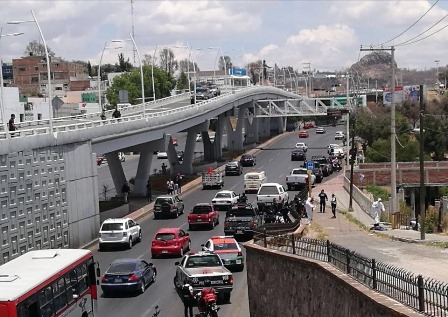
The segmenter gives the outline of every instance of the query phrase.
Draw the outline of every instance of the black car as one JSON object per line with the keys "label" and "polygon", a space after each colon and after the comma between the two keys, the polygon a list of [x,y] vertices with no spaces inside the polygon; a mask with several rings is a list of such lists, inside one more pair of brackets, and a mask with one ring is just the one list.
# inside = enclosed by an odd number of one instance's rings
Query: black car
{"label": "black car", "polygon": [[240,175],[243,173],[243,169],[242,166],[239,161],[232,161],[225,164],[225,174],[226,176],[231,175]]}
{"label": "black car", "polygon": [[324,177],[324,175],[322,169],[319,165],[320,164],[316,162],[314,163],[315,167],[313,171],[313,173],[316,177],[316,183],[321,183]]}
{"label": "black car", "polygon": [[257,209],[253,207],[250,203],[245,203],[240,202],[232,207],[228,212],[227,210],[224,226],[224,231],[225,235],[241,235],[253,237],[254,232],[261,223],[261,218],[258,213]]}
{"label": "black car", "polygon": [[306,152],[302,149],[296,149],[291,152],[291,161],[306,161]]}
{"label": "black car", "polygon": [[256,164],[256,157],[254,155],[250,154],[243,154],[240,159],[240,163],[243,167],[250,166],[255,166]]}
{"label": "black car", "polygon": [[210,89],[206,88],[197,88],[196,91],[196,95],[193,93],[191,96],[191,104],[194,104],[194,99],[196,96],[196,101],[201,100],[207,100],[215,97],[214,94]]}
{"label": "black car", "polygon": [[328,176],[333,173],[333,168],[332,164],[329,160],[329,159],[324,156],[312,156],[311,159],[312,161],[317,162],[318,162],[323,173],[323,176]]}
{"label": "black car", "polygon": [[149,263],[141,259],[118,259],[113,261],[102,278],[101,282],[101,286],[104,296],[114,293],[123,292],[137,292],[144,293],[148,286],[156,281],[157,270],[152,263]]}

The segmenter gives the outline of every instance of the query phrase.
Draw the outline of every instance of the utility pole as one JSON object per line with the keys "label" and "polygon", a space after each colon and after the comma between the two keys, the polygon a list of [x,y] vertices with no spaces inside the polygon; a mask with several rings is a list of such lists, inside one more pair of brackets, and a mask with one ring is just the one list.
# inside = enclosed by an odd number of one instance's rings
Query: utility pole
{"label": "utility pole", "polygon": [[[419,156],[420,160],[420,224],[420,230],[421,240],[425,240],[425,215],[426,211],[425,196],[426,192],[424,174],[424,130],[423,126],[424,122],[424,86],[420,84],[420,112],[419,116],[420,122],[420,133],[419,137],[420,143],[420,152]],[[416,219],[416,226],[418,229],[418,222]]]}
{"label": "utility pole", "polygon": [[304,67],[304,69],[306,72],[306,94],[307,98],[309,96],[308,91],[308,86],[310,87],[310,91],[311,91],[311,87],[312,86],[308,85],[309,77],[311,69],[311,63],[309,62],[305,63],[303,63]]}
{"label": "utility pole", "polygon": [[[131,28],[132,38],[135,38],[134,27],[134,0],[130,0],[131,6]],[[133,50],[133,64],[135,67],[136,61],[136,48],[134,45]],[[146,100],[141,101],[144,103],[145,101]]]}
{"label": "utility pole", "polygon": [[349,160],[348,158],[350,151],[350,105],[351,107],[350,103],[349,84],[350,74],[347,74],[346,81],[346,105],[349,110],[347,111],[349,111],[346,115],[347,120],[346,121],[347,126],[346,129],[346,138],[345,136],[346,143],[346,147],[347,147],[346,151],[347,155],[346,166],[350,165],[349,164]]}
{"label": "utility pole", "polygon": [[397,166],[396,161],[396,125],[395,102],[395,61],[394,57],[395,47],[393,46],[389,47],[373,48],[363,48],[361,45],[360,51],[391,51],[391,85],[390,89],[392,98],[391,103],[391,214],[394,214],[397,210],[397,191],[396,170]]}

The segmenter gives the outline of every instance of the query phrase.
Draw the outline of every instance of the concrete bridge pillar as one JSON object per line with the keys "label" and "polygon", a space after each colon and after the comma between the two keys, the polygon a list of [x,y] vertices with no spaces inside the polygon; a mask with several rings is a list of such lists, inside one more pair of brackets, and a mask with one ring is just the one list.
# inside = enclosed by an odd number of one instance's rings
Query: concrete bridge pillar
{"label": "concrete bridge pillar", "polygon": [[270,118],[264,117],[259,117],[258,128],[259,137],[266,137],[270,136],[270,126],[271,128],[270,122]]}
{"label": "concrete bridge pillar", "polygon": [[247,143],[257,143],[259,140],[259,126],[260,118],[250,117],[246,117],[245,120],[245,134],[244,141]]}
{"label": "concrete bridge pillar", "polygon": [[218,116],[217,126],[213,146],[213,159],[217,161],[221,160],[222,158],[223,138],[224,134],[225,122],[225,116],[226,115],[222,114]]}
{"label": "concrete bridge pillar", "polygon": [[240,151],[244,149],[243,142],[244,138],[243,137],[243,130],[245,118],[245,114],[246,108],[244,107],[240,107],[238,113],[237,125],[235,130],[231,127],[230,117],[226,117],[225,124],[227,135],[227,145],[229,150],[236,151]]}
{"label": "concrete bridge pillar", "polygon": [[[208,131],[202,131],[202,137],[204,152],[204,159],[207,163],[208,162],[214,161],[214,149],[212,141],[211,142],[210,137]],[[216,139],[216,135],[215,133],[215,137]]]}
{"label": "concrete bridge pillar", "polygon": [[146,194],[146,184],[149,177],[151,173],[151,166],[153,158],[153,152],[159,150],[164,149],[165,139],[160,139],[143,144],[138,147],[138,151],[140,152],[139,162],[138,163],[135,179],[134,190],[133,188],[132,196],[144,197]]}
{"label": "concrete bridge pillar", "polygon": [[[183,161],[181,162],[178,161],[179,164],[175,166],[176,171],[180,173],[189,175],[193,174],[194,168],[193,170],[193,165],[194,155],[196,143],[196,137],[197,133],[201,133],[203,136],[203,131],[207,133],[209,126],[209,120],[202,123],[192,127],[186,130],[187,134],[186,145],[185,145]],[[177,158],[177,153],[176,156]]]}
{"label": "concrete bridge pillar", "polygon": [[112,178],[116,191],[117,196],[122,197],[121,189],[126,180],[126,177],[121,164],[120,160],[118,156],[118,151],[114,152],[112,152],[104,154],[107,160],[107,161]]}

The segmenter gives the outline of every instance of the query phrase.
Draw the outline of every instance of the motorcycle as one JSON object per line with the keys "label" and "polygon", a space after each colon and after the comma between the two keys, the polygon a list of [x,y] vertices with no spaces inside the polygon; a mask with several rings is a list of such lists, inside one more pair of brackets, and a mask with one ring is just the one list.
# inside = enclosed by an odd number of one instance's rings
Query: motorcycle
{"label": "motorcycle", "polygon": [[217,305],[217,297],[216,293],[213,288],[203,288],[196,296],[198,303],[199,312],[199,316],[204,317],[218,317],[218,312],[220,308]]}

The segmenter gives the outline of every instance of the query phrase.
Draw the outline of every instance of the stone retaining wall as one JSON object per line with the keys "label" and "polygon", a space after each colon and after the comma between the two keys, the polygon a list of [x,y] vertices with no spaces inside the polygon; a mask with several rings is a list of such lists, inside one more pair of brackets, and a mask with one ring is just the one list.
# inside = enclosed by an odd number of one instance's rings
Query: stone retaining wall
{"label": "stone retaining wall", "polygon": [[424,316],[407,307],[356,282],[351,278],[334,267],[327,263],[304,258],[274,250],[264,248],[249,242],[244,245],[247,251],[246,262],[250,316],[276,317],[280,316],[297,317],[331,317],[352,317]]}

